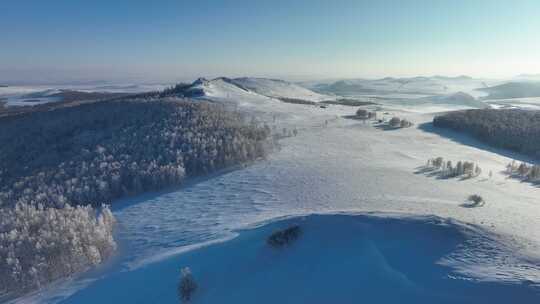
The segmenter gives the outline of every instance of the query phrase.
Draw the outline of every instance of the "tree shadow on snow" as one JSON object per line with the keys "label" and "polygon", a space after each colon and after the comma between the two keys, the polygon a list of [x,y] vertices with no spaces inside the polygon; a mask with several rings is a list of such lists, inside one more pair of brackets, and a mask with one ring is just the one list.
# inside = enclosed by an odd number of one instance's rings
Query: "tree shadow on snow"
{"label": "tree shadow on snow", "polygon": [[[415,168],[414,174],[420,175],[424,175],[427,177],[434,177],[441,180],[456,179],[459,181],[463,181],[471,179],[475,177],[476,176],[461,175],[463,176],[451,176],[443,175],[442,172],[438,169],[430,167],[423,165],[425,166],[420,166]],[[480,180],[483,181],[485,180]]]}
{"label": "tree shadow on snow", "polygon": [[382,124],[375,125],[375,128],[384,131],[395,131],[401,129],[400,127],[393,127],[389,125],[381,123]]}
{"label": "tree shadow on snow", "polygon": [[482,201],[477,203],[475,202],[467,202],[460,204],[461,207],[466,208],[475,208],[482,207],[486,204],[484,203],[486,202]]}

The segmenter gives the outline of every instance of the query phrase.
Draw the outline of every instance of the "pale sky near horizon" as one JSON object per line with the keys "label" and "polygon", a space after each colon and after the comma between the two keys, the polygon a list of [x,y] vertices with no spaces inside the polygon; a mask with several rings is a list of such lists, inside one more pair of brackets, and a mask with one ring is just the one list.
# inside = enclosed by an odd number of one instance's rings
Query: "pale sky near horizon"
{"label": "pale sky near horizon", "polygon": [[80,80],[114,80],[169,81],[218,76],[254,76],[302,79],[434,75],[469,75],[479,77],[509,77],[523,73],[540,73],[540,1],[534,0],[409,0],[349,1],[297,0],[251,1],[245,0],[185,1],[181,0],[159,1],[118,0],[114,1],[21,0],[0,2],[0,81],[26,81],[40,82]]}

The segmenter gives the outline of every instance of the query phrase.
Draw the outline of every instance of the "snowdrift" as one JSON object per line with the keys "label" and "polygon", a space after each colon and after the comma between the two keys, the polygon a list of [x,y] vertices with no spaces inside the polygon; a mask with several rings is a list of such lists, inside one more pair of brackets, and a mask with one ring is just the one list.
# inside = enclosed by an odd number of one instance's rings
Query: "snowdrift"
{"label": "snowdrift", "polygon": [[[421,303],[534,303],[540,299],[539,291],[532,282],[518,282],[484,281],[454,272],[447,260],[449,255],[453,254],[452,261],[473,262],[476,267],[482,267],[481,259],[472,261],[476,255],[485,259],[498,254],[496,244],[491,244],[489,255],[482,255],[478,246],[469,246],[466,253],[456,256],[461,245],[469,239],[482,233],[449,221],[434,217],[406,218],[389,218],[360,215],[312,215],[307,217],[291,218],[271,223],[254,229],[242,231],[238,237],[232,240],[197,249],[134,271],[118,273],[100,281],[68,299],[65,303],[178,303],[176,290],[181,268],[189,266],[199,287],[190,303]],[[299,224],[302,230],[298,241],[278,249],[267,245],[267,237],[277,230]]]}

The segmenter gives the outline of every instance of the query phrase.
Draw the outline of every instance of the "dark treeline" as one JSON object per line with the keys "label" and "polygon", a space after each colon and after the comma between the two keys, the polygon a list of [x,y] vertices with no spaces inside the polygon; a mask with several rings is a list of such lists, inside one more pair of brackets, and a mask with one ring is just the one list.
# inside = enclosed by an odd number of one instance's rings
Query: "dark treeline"
{"label": "dark treeline", "polygon": [[369,101],[362,101],[351,99],[339,98],[341,99],[333,100],[322,101],[322,103],[349,106],[353,106],[355,107],[360,106],[375,105],[377,104]]}
{"label": "dark treeline", "polygon": [[317,105],[317,102],[301,99],[296,98],[292,98],[280,97],[281,98],[277,98],[282,101],[282,102],[294,104],[315,105]]}
{"label": "dark treeline", "polygon": [[478,139],[494,146],[508,149],[526,154],[533,157],[540,157],[540,115],[540,111],[516,110],[475,109],[448,113],[434,118],[433,122],[435,127],[449,128],[458,131],[470,134]]}
{"label": "dark treeline", "polygon": [[62,206],[66,204],[100,204],[122,196],[159,189],[180,183],[187,176],[202,174],[265,156],[270,129],[249,122],[238,113],[227,111],[220,105],[203,102],[192,102],[175,99],[167,101],[153,100],[110,101],[98,102],[48,111],[36,112],[0,119],[0,206],[12,206],[18,202],[34,204],[40,203],[46,206]]}

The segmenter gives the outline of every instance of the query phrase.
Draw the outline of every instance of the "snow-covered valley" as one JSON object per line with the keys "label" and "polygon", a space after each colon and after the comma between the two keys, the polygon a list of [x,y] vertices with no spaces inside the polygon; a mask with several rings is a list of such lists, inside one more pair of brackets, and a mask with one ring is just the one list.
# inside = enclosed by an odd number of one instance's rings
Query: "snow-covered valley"
{"label": "snow-covered valley", "polygon": [[[376,105],[368,106],[386,120],[393,116],[405,118],[416,124],[411,128],[387,129],[375,122],[365,122],[347,118],[358,108],[338,105],[317,106],[284,103],[274,98],[266,85],[262,94],[242,90],[220,79],[206,84],[201,98],[233,105],[235,109],[252,113],[279,132],[283,129],[298,131],[298,135],[279,140],[280,147],[265,160],[258,161],[248,166],[193,180],[178,189],[121,200],[112,207],[118,222],[118,239],[121,245],[116,259],[103,267],[74,280],[18,300],[17,302],[106,303],[135,302],[175,303],[175,288],[181,267],[190,266],[202,284],[239,268],[238,280],[251,280],[245,267],[258,267],[253,264],[242,265],[243,259],[227,259],[235,249],[249,247],[245,254],[258,251],[252,248],[272,227],[240,233],[240,237],[229,243],[200,248],[206,244],[228,240],[238,235],[238,230],[255,227],[286,217],[314,214],[371,214],[385,218],[415,218],[426,225],[430,222],[451,220],[447,234],[461,236],[450,239],[453,245],[430,257],[434,260],[420,267],[445,267],[425,271],[445,282],[432,283],[447,286],[491,281],[488,289],[499,284],[511,283],[525,290],[522,304],[536,298],[532,285],[540,285],[540,206],[537,187],[508,178],[502,171],[511,159],[524,159],[520,155],[493,149],[465,136],[447,131],[434,130],[430,123],[435,113],[471,107],[471,102],[431,100],[417,97],[405,103],[402,99],[386,99],[381,95]],[[484,173],[473,179],[440,179],[422,174],[421,169],[428,159],[439,156],[450,159],[474,161],[482,167]],[[408,225],[403,223],[403,248],[412,248],[415,241],[433,241],[436,247],[441,235],[426,228],[418,229],[420,240],[409,239]],[[365,253],[365,246],[359,245],[339,252],[349,258],[356,253],[360,267],[367,267],[371,273],[381,273],[378,266],[366,266],[373,256]],[[272,282],[284,275],[279,267],[274,277],[261,277],[247,285],[237,282],[236,288],[247,286],[256,295],[258,289],[267,291]],[[309,228],[319,223],[337,226],[328,229],[347,230],[351,221],[330,218],[308,222]],[[487,204],[477,208],[464,208],[465,199],[472,194],[481,194]],[[194,298],[193,303],[215,303],[218,292],[206,293],[201,285],[201,299]],[[320,101],[322,97],[297,90],[287,92],[297,98]],[[229,303],[250,303],[247,292],[244,298],[231,295]],[[215,263],[233,263],[226,267],[217,265],[215,275],[207,270]],[[305,247],[313,246],[315,239],[306,233]],[[323,264],[340,258],[339,254],[332,259],[321,257]],[[212,252],[226,252],[214,261]],[[411,253],[412,264],[422,257]],[[452,301],[447,298],[426,297],[431,300]],[[348,235],[343,237],[341,245],[353,237]],[[345,296],[339,303],[354,302]],[[291,298],[283,303],[299,303]],[[392,281],[380,280],[381,285]]]}

